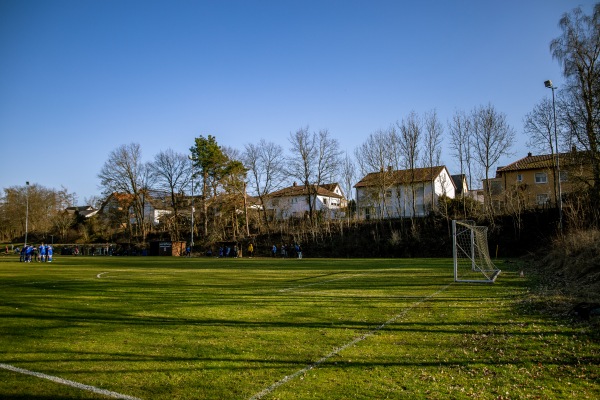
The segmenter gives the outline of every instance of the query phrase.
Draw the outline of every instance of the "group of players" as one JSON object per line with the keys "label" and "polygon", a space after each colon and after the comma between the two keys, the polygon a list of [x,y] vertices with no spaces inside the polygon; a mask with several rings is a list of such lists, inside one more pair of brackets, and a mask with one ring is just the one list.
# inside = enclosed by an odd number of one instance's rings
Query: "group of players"
{"label": "group of players", "polygon": [[22,248],[20,252],[20,262],[31,262],[33,258],[36,262],[52,262],[53,256],[53,250],[52,246],[43,243],[36,247],[31,245],[27,245]]}

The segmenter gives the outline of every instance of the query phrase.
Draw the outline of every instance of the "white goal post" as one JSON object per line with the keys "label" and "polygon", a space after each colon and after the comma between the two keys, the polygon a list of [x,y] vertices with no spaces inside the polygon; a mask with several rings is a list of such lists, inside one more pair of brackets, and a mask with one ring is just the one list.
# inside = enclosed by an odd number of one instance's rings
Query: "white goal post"
{"label": "white goal post", "polygon": [[494,265],[489,255],[487,236],[487,227],[483,226],[476,226],[474,221],[461,221],[453,220],[452,226],[453,234],[454,282],[461,282],[484,283],[493,283],[501,271]]}

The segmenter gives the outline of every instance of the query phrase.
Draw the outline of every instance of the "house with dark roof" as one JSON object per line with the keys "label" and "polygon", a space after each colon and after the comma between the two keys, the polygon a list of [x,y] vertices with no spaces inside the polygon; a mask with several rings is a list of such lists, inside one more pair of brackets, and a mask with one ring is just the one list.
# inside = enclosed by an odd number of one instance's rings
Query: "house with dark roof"
{"label": "house with dark roof", "polygon": [[[495,177],[484,182],[485,202],[490,202],[494,208],[500,210],[513,207],[528,208],[556,206],[558,199],[558,182],[556,162],[557,156],[552,154],[536,155],[528,152],[528,155],[508,165],[497,168]],[[591,167],[586,161],[584,152],[573,151],[558,154],[558,160],[560,171],[560,191],[562,199],[581,189],[591,181]]]}
{"label": "house with dark roof", "polygon": [[265,205],[266,212],[274,219],[303,218],[309,213],[309,200],[313,205],[313,210],[320,213],[329,218],[336,218],[344,216],[344,211],[347,206],[347,201],[339,184],[335,183],[308,186],[306,185],[298,185],[295,181],[293,185],[271,193],[266,196]]}
{"label": "house with dark roof", "polygon": [[450,175],[455,185],[456,190],[455,191],[455,197],[466,196],[468,195],[469,191],[466,176],[465,174],[458,174],[454,175]]}
{"label": "house with dark roof", "polygon": [[358,217],[364,219],[378,218],[376,219],[425,216],[428,212],[437,208],[439,196],[455,197],[456,189],[456,184],[445,166],[434,166],[436,167],[419,168],[403,170],[394,170],[390,168],[367,174],[354,187],[356,191],[357,213]]}
{"label": "house with dark roof", "polygon": [[[101,212],[106,215],[110,215],[121,220],[121,224],[125,226],[124,221],[128,219],[130,224],[136,224],[137,222],[132,209],[132,205],[134,198],[133,194],[113,192],[106,198],[101,207]],[[163,192],[154,192],[144,195],[144,219],[154,225],[159,224],[161,218],[172,213],[172,208],[170,205],[170,200]]]}
{"label": "house with dark roof", "polygon": [[64,210],[70,215],[75,215],[80,216],[84,218],[89,218],[95,215],[99,212],[99,209],[97,209],[90,205],[85,205],[87,206],[78,206],[68,207]]}

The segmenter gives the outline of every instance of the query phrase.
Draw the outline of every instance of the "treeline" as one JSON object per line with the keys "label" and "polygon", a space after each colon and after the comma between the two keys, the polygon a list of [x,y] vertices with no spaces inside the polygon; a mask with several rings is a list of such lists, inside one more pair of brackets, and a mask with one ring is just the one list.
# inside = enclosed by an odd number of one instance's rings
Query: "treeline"
{"label": "treeline", "polygon": [[[247,143],[242,150],[220,145],[213,135],[195,137],[187,155],[168,149],[154,156],[152,161],[144,162],[139,144],[132,143],[120,146],[111,152],[98,175],[103,194],[90,205],[98,207],[114,193],[120,194],[116,206],[92,218],[84,219],[64,212],[65,207],[73,205],[76,197],[65,189],[57,190],[45,188],[37,184],[6,188],[0,202],[0,239],[7,241],[21,240],[27,232],[40,237],[58,236],[60,240],[81,242],[126,240],[131,243],[144,243],[151,237],[167,237],[172,240],[191,240],[192,235],[203,244],[282,233],[291,222],[270,220],[264,205],[267,194],[295,182],[314,188],[324,183],[339,182],[347,196],[351,197],[353,185],[365,174],[389,168],[411,169],[442,164],[441,149],[444,142],[472,188],[483,178],[489,178],[499,158],[509,152],[515,137],[515,129],[506,123],[506,116],[489,104],[475,107],[470,111],[458,110],[445,127],[434,110],[420,115],[412,111],[386,129],[371,133],[352,155],[342,153],[338,140],[325,128],[315,132],[304,126],[288,136],[289,151],[274,143],[262,139],[257,143]],[[600,64],[598,60],[600,45],[600,4],[596,4],[592,15],[585,15],[578,7],[560,19],[561,35],[550,42],[550,53],[563,67],[564,85],[560,88],[551,87],[553,101],[544,98],[527,116],[523,124],[532,144],[545,153],[555,154],[559,149],[577,147],[587,155],[592,177],[587,190],[587,210],[600,210]],[[299,222],[298,233],[315,237],[327,231],[334,223],[323,218],[309,202],[308,220]],[[162,193],[163,201],[171,212],[162,216],[159,225],[154,225],[146,211],[158,192]],[[589,212],[591,225],[598,226],[600,216],[598,212]],[[349,219],[345,223],[353,222],[352,202],[346,213]],[[480,218],[476,206],[468,218]],[[492,222],[495,216],[490,208],[485,216]],[[452,217],[452,213],[442,210],[446,220]]]}

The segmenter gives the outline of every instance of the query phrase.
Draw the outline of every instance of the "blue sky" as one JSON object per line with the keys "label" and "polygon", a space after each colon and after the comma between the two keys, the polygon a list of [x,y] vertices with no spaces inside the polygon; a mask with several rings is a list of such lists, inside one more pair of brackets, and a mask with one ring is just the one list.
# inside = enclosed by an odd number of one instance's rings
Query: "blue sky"
{"label": "blue sky", "polygon": [[[288,134],[308,125],[311,130],[328,129],[350,155],[372,132],[389,127],[413,111],[421,114],[436,108],[444,127],[456,110],[468,110],[489,103],[506,115],[518,138],[511,161],[527,154],[522,119],[543,98],[552,94],[542,83],[549,78],[561,89],[561,68],[549,53],[549,41],[561,34],[557,24],[562,14],[580,5],[588,15],[595,1],[540,0],[390,1],[256,1],[0,0],[0,189],[29,182],[58,189],[62,186],[77,194],[81,205],[87,197],[101,194],[97,175],[111,151],[122,144],[139,143],[146,161],[163,149],[187,152],[197,136],[215,135],[219,144],[243,150],[244,144],[265,139],[289,148]],[[456,163],[445,149],[442,160],[455,173]]]}

